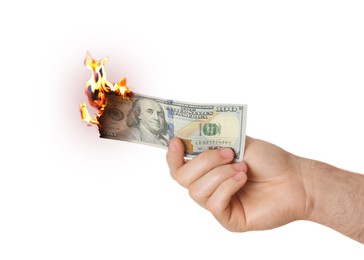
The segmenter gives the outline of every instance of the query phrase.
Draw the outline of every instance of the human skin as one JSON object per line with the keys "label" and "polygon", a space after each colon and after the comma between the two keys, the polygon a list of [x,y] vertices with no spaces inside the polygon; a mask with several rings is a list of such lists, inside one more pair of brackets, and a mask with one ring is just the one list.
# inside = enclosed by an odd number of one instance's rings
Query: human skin
{"label": "human skin", "polygon": [[244,162],[233,162],[234,156],[233,151],[229,148],[205,151],[191,160],[185,160],[183,143],[177,138],[171,140],[166,156],[171,175],[179,184],[188,189],[192,199],[211,212],[216,219],[228,230],[236,232],[241,232],[253,230],[263,230],[275,228],[297,220],[306,220],[316,222],[331,228],[359,242],[364,243],[364,175],[346,171],[319,161],[305,158],[292,154],[273,144],[247,136],[244,158]]}

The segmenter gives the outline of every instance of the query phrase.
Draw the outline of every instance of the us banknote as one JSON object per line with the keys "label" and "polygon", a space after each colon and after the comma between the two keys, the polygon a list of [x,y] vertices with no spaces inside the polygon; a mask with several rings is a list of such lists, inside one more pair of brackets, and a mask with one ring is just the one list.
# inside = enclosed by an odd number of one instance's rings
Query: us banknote
{"label": "us banknote", "polygon": [[167,148],[169,142],[173,137],[177,137],[181,139],[185,147],[185,158],[192,158],[205,150],[214,149],[222,147],[231,147],[235,153],[235,161],[242,161],[244,152],[246,135],[246,129],[247,105],[227,104],[197,104],[149,96],[134,93],[129,100],[117,95],[109,94],[107,104],[99,120],[100,124],[100,137],[105,138],[132,142],[145,144],[163,148]]}

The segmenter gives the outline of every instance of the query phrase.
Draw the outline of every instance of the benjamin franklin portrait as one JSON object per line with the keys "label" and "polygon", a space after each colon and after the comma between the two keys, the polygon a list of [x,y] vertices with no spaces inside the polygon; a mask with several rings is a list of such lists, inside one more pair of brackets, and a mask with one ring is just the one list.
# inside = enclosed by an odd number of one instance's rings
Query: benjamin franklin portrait
{"label": "benjamin franklin portrait", "polygon": [[141,97],[137,99],[133,102],[132,106],[127,115],[127,124],[128,128],[118,133],[118,138],[123,139],[139,141],[166,146],[168,145],[168,140],[163,136],[166,134],[168,129],[168,125],[165,119],[165,114],[163,108],[155,100],[148,98]]}

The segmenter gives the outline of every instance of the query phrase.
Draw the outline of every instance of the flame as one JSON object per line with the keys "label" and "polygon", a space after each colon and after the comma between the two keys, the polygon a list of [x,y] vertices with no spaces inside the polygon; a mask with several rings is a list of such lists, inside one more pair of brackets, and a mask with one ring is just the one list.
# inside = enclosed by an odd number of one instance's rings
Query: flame
{"label": "flame", "polygon": [[80,103],[80,109],[82,121],[86,122],[90,125],[95,124],[100,127],[99,119],[101,116],[107,104],[107,94],[112,92],[123,97],[127,99],[131,97],[132,92],[126,85],[126,78],[122,78],[119,82],[115,83],[109,82],[106,77],[106,73],[104,67],[109,58],[106,57],[100,60],[96,60],[92,58],[88,51],[86,57],[84,61],[84,65],[91,70],[92,74],[90,78],[86,83],[85,88],[85,92],[88,98],[90,105],[96,108],[99,112],[95,114],[95,120],[91,117],[85,102]]}

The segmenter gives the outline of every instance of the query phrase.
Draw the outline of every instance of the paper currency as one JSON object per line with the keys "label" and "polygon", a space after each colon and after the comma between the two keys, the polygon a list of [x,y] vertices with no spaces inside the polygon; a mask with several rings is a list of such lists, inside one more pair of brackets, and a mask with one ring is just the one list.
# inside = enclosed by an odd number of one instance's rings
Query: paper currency
{"label": "paper currency", "polygon": [[246,135],[246,127],[247,105],[225,104],[196,104],[154,97],[133,93],[132,98],[128,100],[118,95],[109,94],[107,104],[100,119],[100,137],[109,139],[113,139],[145,144],[163,148],[167,148],[169,141],[174,137],[178,137],[183,141],[185,148],[185,158],[192,158],[204,151],[210,149],[215,149],[221,147],[231,147],[235,153],[235,161],[242,161],[244,152]]}

